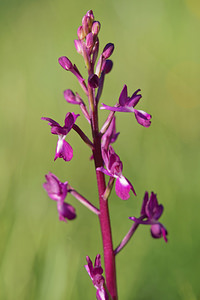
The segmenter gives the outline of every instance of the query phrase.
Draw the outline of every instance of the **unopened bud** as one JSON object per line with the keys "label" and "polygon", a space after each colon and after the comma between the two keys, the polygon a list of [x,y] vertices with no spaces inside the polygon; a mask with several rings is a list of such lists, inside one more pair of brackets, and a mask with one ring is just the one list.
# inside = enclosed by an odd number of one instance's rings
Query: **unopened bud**
{"label": "unopened bud", "polygon": [[64,97],[67,102],[73,104],[79,104],[82,102],[80,101],[79,101],[73,92],[69,89],[68,89],[64,91]]}
{"label": "unopened bud", "polygon": [[77,35],[80,40],[81,40],[85,38],[85,33],[82,26],[80,26],[79,28],[78,26]]}
{"label": "unopened bud", "polygon": [[94,19],[93,11],[91,10],[90,10],[86,13],[86,16],[88,16],[92,22]]}
{"label": "unopened bud", "polygon": [[105,59],[109,58],[112,54],[114,50],[114,44],[110,43],[108,43],[104,48],[103,52],[102,53],[102,54]]}
{"label": "unopened bud", "polygon": [[98,34],[100,30],[100,26],[101,28],[100,22],[96,21],[94,23],[93,21],[92,28],[92,32],[94,35],[98,35]]}
{"label": "unopened bud", "polygon": [[90,31],[90,27],[91,27],[90,21],[91,22],[89,17],[85,15],[82,20],[82,24],[83,30],[86,36]]}
{"label": "unopened bud", "polygon": [[73,66],[71,62],[67,57],[63,56],[59,58],[58,61],[61,66],[66,70],[72,70],[73,68]]}
{"label": "unopened bud", "polygon": [[83,49],[82,42],[79,40],[74,40],[75,47],[78,53],[81,54],[83,53]]}
{"label": "unopened bud", "polygon": [[113,65],[113,61],[111,60],[105,60],[102,65],[102,71],[104,71],[107,75],[112,69]]}
{"label": "unopened bud", "polygon": [[90,87],[95,88],[97,88],[99,84],[99,77],[95,74],[91,74],[88,79],[88,85],[89,83]]}
{"label": "unopened bud", "polygon": [[92,48],[93,46],[94,41],[93,38],[93,34],[90,32],[86,37],[86,47],[88,48]]}

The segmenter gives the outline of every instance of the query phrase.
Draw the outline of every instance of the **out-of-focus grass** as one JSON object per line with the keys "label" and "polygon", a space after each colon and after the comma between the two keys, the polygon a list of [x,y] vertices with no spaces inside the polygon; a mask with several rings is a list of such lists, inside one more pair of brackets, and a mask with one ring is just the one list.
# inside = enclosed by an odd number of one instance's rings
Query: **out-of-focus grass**
{"label": "out-of-focus grass", "polygon": [[[95,299],[95,291],[84,268],[85,256],[90,255],[93,259],[97,253],[102,253],[98,220],[75,200],[69,196],[70,203],[74,204],[79,218],[66,224],[59,222],[54,201],[49,200],[42,188],[45,173],[52,171],[62,180],[66,180],[97,205],[97,194],[93,166],[89,160],[90,152],[72,131],[68,138],[74,149],[74,159],[69,163],[59,160],[54,163],[53,158],[57,139],[50,134],[50,129],[45,122],[40,121],[40,116],[49,116],[62,123],[66,112],[71,111],[79,112],[78,108],[70,107],[63,99],[62,90],[69,88],[81,92],[75,78],[60,68],[57,62],[59,56],[66,55],[79,66],[83,74],[85,70],[81,58],[75,51],[72,40],[76,38],[76,30],[87,10],[93,9],[97,20],[101,21],[100,50],[108,42],[113,42],[116,47],[113,55],[114,67],[105,84],[102,102],[112,105],[116,102],[124,84],[128,84],[129,96],[136,88],[141,88],[143,97],[137,107],[153,114],[152,125],[148,130],[137,124],[132,114],[118,114],[117,119],[117,129],[121,132],[115,147],[124,163],[124,173],[134,185],[138,196],[123,202],[113,194],[110,202],[114,241],[116,246],[130,226],[129,216],[138,215],[143,195],[145,190],[157,192],[159,201],[164,204],[165,210],[162,220],[169,232],[169,242],[166,246],[163,240],[154,240],[150,237],[149,228],[139,228],[134,238],[123,252],[117,257],[118,283],[120,299],[160,299],[165,300],[170,299],[197,300],[200,296],[198,273],[200,244],[199,235],[199,191],[200,161],[199,150],[200,144],[199,107],[200,49],[199,34],[200,28],[199,1],[164,0],[160,1],[121,1],[117,0],[96,2],[92,1],[31,1],[1,1],[0,73],[1,119],[0,174],[1,190],[0,217],[0,300],[79,299]],[[77,122],[89,134],[86,122],[80,117]],[[102,110],[100,119],[103,123],[107,113]]]}

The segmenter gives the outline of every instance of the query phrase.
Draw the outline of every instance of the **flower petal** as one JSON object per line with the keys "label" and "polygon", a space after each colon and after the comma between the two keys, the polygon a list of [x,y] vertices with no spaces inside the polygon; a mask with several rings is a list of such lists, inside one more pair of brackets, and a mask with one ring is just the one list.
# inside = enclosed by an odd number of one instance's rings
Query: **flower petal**
{"label": "flower petal", "polygon": [[70,161],[73,157],[73,151],[72,147],[64,140],[65,135],[64,137],[60,136],[58,136],[58,141],[57,145],[56,152],[55,156],[54,161],[59,157],[59,158],[63,158],[66,161]]}
{"label": "flower petal", "polygon": [[122,177],[118,177],[116,181],[115,188],[116,193],[118,196],[119,197],[123,200],[127,200],[130,196],[129,194],[130,190],[134,191],[133,187],[132,186],[124,176],[120,176]]}
{"label": "flower petal", "polygon": [[60,126],[59,123],[58,123],[52,119],[51,118],[43,117],[40,119],[45,120],[49,122],[48,125],[53,126]]}
{"label": "flower petal", "polygon": [[116,106],[114,107],[108,106],[102,103],[102,107],[101,105],[100,109],[104,109],[112,111],[125,112],[134,112],[134,109],[132,107],[124,106]]}
{"label": "flower petal", "polygon": [[127,87],[125,84],[124,86],[121,93],[119,98],[119,102],[120,106],[125,106],[126,105],[127,95]]}
{"label": "flower petal", "polygon": [[46,181],[48,181],[43,184],[44,189],[46,190],[48,195],[52,200],[59,201],[64,201],[64,200],[67,195],[67,182],[63,183],[59,181],[59,180],[55,175],[50,172],[46,175],[45,174]]}
{"label": "flower petal", "polygon": [[109,297],[107,293],[104,288],[100,288],[102,289],[98,289],[96,293],[96,296],[97,300],[109,300]]}
{"label": "flower petal", "polygon": [[141,214],[140,212],[141,216],[144,216],[142,215],[146,216],[146,207],[148,200],[148,192],[145,192],[145,193],[142,205],[141,210]]}
{"label": "flower petal", "polygon": [[136,110],[134,109],[135,116],[138,123],[143,126],[145,127],[149,127],[151,125],[151,121],[149,120],[153,117],[151,115],[141,110]]}
{"label": "flower petal", "polygon": [[71,220],[75,219],[76,217],[76,215],[75,208],[69,204],[64,202],[58,201],[57,203],[57,207],[59,215],[59,219],[66,222],[66,219]]}
{"label": "flower petal", "polygon": [[80,116],[78,113],[76,116],[76,114],[72,112],[73,113],[68,112],[66,115],[65,120],[65,124],[64,126],[67,130],[68,133],[72,128],[78,116]]}
{"label": "flower petal", "polygon": [[158,224],[153,224],[151,227],[151,234],[153,238],[159,238],[163,237],[166,243],[168,241],[167,238],[167,234],[168,234],[166,229],[165,228],[161,223],[156,223]]}
{"label": "flower petal", "polygon": [[138,91],[137,89],[131,97],[126,104],[129,106],[134,107],[135,107],[141,98],[142,96],[141,94],[137,94],[140,90],[139,88]]}

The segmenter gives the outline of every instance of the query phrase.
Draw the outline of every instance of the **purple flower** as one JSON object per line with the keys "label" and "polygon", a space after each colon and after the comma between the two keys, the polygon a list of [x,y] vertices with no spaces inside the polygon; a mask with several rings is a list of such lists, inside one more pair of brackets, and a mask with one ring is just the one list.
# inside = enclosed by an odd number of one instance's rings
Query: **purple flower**
{"label": "purple flower", "polygon": [[121,161],[119,157],[115,152],[111,145],[108,150],[102,149],[102,154],[106,168],[106,170],[102,167],[97,168],[97,170],[102,172],[107,175],[113,178],[116,178],[115,189],[117,195],[123,200],[127,200],[130,196],[129,193],[131,189],[135,195],[136,195],[135,191],[132,185],[128,180],[128,179],[123,176],[122,173],[123,166]]}
{"label": "purple flower", "polygon": [[59,156],[59,158],[63,158],[65,161],[69,161],[72,159],[73,155],[73,151],[72,147],[65,141],[66,134],[67,135],[72,128],[76,120],[79,115],[77,115],[72,112],[73,113],[67,113],[65,119],[65,123],[63,127],[59,125],[59,123],[49,118],[43,117],[40,119],[48,121],[50,126],[51,126],[51,133],[54,134],[58,135],[58,139],[56,151],[54,160],[56,160]]}
{"label": "purple flower", "polygon": [[59,220],[67,222],[66,221],[66,219],[71,220],[72,220],[76,217],[75,208],[69,204],[65,202],[64,201],[67,195],[67,188],[68,182],[63,183],[59,181],[59,179],[53,174],[49,172],[49,174],[45,175],[46,181],[43,185],[44,189],[46,190],[49,197],[53,200],[57,201],[57,208],[59,216]]}
{"label": "purple flower", "polygon": [[167,241],[167,234],[168,234],[166,229],[158,220],[161,216],[163,212],[163,205],[158,203],[156,194],[152,192],[149,199],[148,192],[146,192],[144,196],[144,198],[141,210],[141,217],[142,218],[138,219],[134,217],[129,218],[139,224],[150,225],[151,225],[151,234],[153,238],[159,238],[163,237],[166,243]]}
{"label": "purple flower", "polygon": [[101,266],[101,258],[100,254],[98,254],[95,259],[94,267],[91,260],[88,255],[86,258],[87,262],[87,266],[86,264],[85,267],[92,281],[95,288],[97,289],[96,296],[98,300],[109,300],[109,297],[105,289],[105,280],[103,276],[102,277],[103,270]]}
{"label": "purple flower", "polygon": [[145,127],[149,127],[151,123],[150,118],[151,120],[151,115],[141,110],[137,110],[134,108],[142,97],[140,93],[139,95],[138,93],[140,90],[135,91],[131,97],[128,97],[127,91],[127,87],[125,84],[120,95],[119,99],[119,103],[114,107],[108,106],[104,104],[103,103],[101,109],[104,109],[112,111],[127,112],[134,112],[136,119],[138,123]]}

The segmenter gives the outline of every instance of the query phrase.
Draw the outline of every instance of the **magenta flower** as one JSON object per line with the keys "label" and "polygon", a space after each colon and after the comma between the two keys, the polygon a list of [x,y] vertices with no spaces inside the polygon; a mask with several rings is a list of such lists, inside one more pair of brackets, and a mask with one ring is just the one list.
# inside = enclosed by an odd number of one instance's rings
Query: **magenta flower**
{"label": "magenta flower", "polygon": [[153,238],[159,238],[163,237],[166,243],[167,241],[167,234],[168,234],[166,229],[158,220],[161,216],[163,212],[163,205],[158,203],[156,194],[152,192],[149,199],[148,192],[146,192],[144,196],[144,198],[141,210],[141,215],[140,219],[134,217],[130,217],[130,219],[139,224],[150,225],[151,225],[151,234]]}
{"label": "magenta flower", "polygon": [[74,114],[72,111],[72,113],[68,112],[70,113],[67,113],[65,119],[65,123],[63,127],[59,125],[60,124],[50,118],[42,117],[41,119],[50,122],[48,123],[51,127],[51,133],[54,134],[58,135],[58,139],[55,156],[54,160],[56,160],[59,156],[59,158],[63,158],[65,161],[69,161],[72,159],[73,155],[73,150],[71,146],[65,140],[66,135],[67,135],[72,128],[76,120],[79,115]]}
{"label": "magenta flower", "polygon": [[109,300],[109,297],[105,289],[105,280],[103,276],[102,277],[103,270],[101,266],[101,258],[100,254],[98,254],[95,259],[94,268],[91,260],[88,255],[86,258],[87,262],[87,266],[86,264],[85,267],[92,281],[95,288],[97,289],[96,296],[98,300]]}
{"label": "magenta flower", "polygon": [[72,220],[76,217],[75,208],[69,204],[65,202],[64,201],[67,195],[67,188],[68,182],[63,183],[59,181],[59,179],[53,174],[49,172],[49,174],[45,175],[46,181],[43,185],[44,189],[46,190],[49,197],[53,200],[57,202],[57,208],[59,216],[59,220],[67,222],[66,221],[66,219],[71,220]]}
{"label": "magenta flower", "polygon": [[102,154],[106,168],[106,170],[102,167],[97,168],[97,170],[102,172],[107,175],[113,178],[116,178],[115,189],[117,195],[123,200],[127,200],[130,196],[129,194],[130,190],[136,195],[135,191],[131,183],[122,174],[123,165],[119,157],[115,152],[111,145],[108,150],[107,152],[104,148],[102,151]]}
{"label": "magenta flower", "polygon": [[151,120],[151,115],[141,110],[137,110],[134,108],[142,97],[140,93],[139,95],[138,93],[140,90],[135,91],[131,97],[128,97],[127,91],[127,87],[125,84],[120,95],[119,99],[119,103],[115,106],[113,107],[102,104],[102,107],[99,108],[108,110],[112,111],[127,112],[134,112],[136,119],[138,123],[145,127],[149,127],[151,123],[150,118]]}

